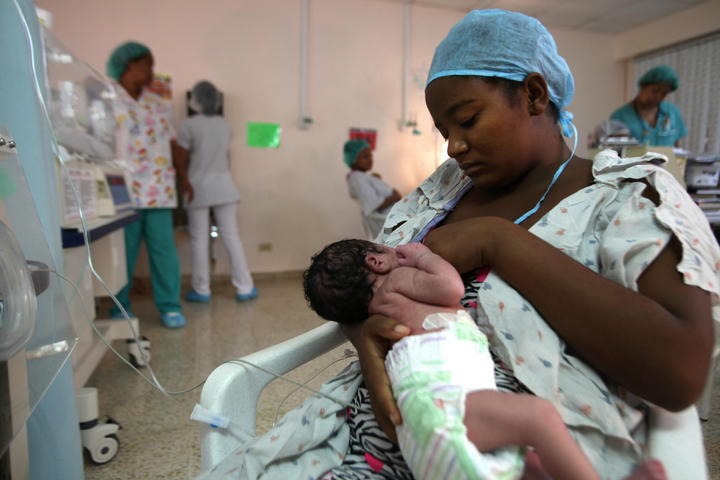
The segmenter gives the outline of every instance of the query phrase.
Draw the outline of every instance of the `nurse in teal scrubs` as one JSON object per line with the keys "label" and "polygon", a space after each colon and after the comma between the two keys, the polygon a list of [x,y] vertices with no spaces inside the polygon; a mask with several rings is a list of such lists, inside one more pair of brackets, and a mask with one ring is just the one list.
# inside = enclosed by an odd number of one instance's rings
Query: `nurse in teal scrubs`
{"label": "nurse in teal scrubs", "polygon": [[664,100],[668,93],[676,90],[679,85],[678,76],[673,69],[664,65],[652,68],[639,79],[638,84],[640,89],[637,95],[632,101],[613,112],[609,119],[618,120],[624,123],[630,131],[631,135],[646,145],[659,146],[679,146],[679,139],[686,135],[687,131],[679,109],[674,105]]}

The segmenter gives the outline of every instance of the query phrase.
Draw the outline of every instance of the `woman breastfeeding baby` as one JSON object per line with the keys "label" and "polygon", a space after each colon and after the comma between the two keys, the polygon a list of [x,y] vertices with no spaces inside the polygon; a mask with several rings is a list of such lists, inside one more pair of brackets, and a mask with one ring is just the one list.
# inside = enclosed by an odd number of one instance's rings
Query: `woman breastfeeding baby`
{"label": "woman breastfeeding baby", "polygon": [[[533,474],[546,473],[556,480],[599,480],[597,473],[571,436],[553,405],[539,396],[497,392],[492,357],[489,352],[487,339],[467,312],[459,307],[464,288],[461,278],[453,266],[420,243],[403,244],[393,248],[358,239],[346,239],[329,245],[313,257],[303,281],[306,298],[311,308],[324,318],[344,325],[362,322],[372,313],[392,318],[409,329],[411,334],[396,342],[388,353],[385,362],[393,393],[406,421],[396,429],[400,451],[416,480],[447,478],[458,480],[485,479],[513,479],[530,473],[522,446],[531,449]],[[640,466],[628,480],[666,480],[663,465],[652,458]]]}
{"label": "woman breastfeeding baby", "polygon": [[[625,479],[644,463],[647,437],[646,415],[651,404],[676,412],[693,404],[703,391],[714,342],[714,324],[720,318],[719,283],[720,250],[704,216],[677,181],[657,163],[664,160],[657,155],[623,159],[608,150],[591,161],[577,157],[562,137],[577,138],[571,114],[564,109],[574,96],[574,80],[551,35],[537,19],[504,10],[473,11],[453,27],[435,51],[426,86],[426,104],[439,131],[447,139],[449,159],[412,193],[392,207],[378,242],[390,248],[419,241],[462,273],[465,292],[460,302],[487,339],[494,366],[495,385],[500,392],[531,394],[551,404],[600,479]],[[432,478],[411,470],[396,444],[396,427],[419,418],[401,418],[384,364],[391,347],[405,337],[419,337],[397,319],[375,314],[358,324],[341,325],[359,353],[363,384],[354,366],[326,385],[336,398],[351,400],[348,411],[324,399],[309,400],[277,428],[238,451],[241,466],[224,462],[215,471],[236,472],[262,471],[271,478],[392,479]],[[524,476],[544,475],[536,457],[529,456]]]}
{"label": "woman breastfeeding baby", "polygon": [[[385,227],[396,227],[378,240],[389,247],[419,240],[450,263],[466,278],[466,294],[461,301],[489,339],[499,391],[534,394],[551,402],[602,478],[618,479],[629,475],[642,460],[646,433],[643,421],[650,403],[676,412],[692,404],[700,395],[707,376],[718,316],[718,247],[705,219],[679,184],[654,161],[656,156],[622,159],[608,150],[591,161],[574,156],[560,134],[578,137],[566,107],[574,95],[573,76],[546,29],[534,18],[500,10],[473,11],[454,27],[435,52],[426,88],[426,103],[437,127],[447,140],[450,159],[389,214]],[[362,386],[354,399],[359,411],[348,420],[351,426],[350,450],[342,465],[330,471],[327,478],[412,478],[407,467],[385,435],[395,441],[395,427],[402,422],[383,363],[391,345],[411,332],[395,319],[374,315],[358,326],[343,326],[359,352],[367,392]],[[380,428],[373,428],[374,419],[362,410],[371,403]]]}

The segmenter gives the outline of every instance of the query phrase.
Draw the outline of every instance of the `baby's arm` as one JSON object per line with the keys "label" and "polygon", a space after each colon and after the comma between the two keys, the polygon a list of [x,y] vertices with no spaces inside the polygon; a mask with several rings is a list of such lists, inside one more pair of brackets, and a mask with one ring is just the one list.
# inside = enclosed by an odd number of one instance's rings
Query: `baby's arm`
{"label": "baby's arm", "polygon": [[484,390],[468,394],[466,401],[466,410],[464,422],[467,428],[468,437],[480,451],[488,451],[508,445],[520,445],[533,447],[540,459],[543,469],[555,480],[595,480],[600,478],[592,465],[571,436],[554,406],[546,400],[530,395],[500,392],[493,390]]}
{"label": "baby's arm", "polygon": [[412,243],[396,247],[398,262],[400,266],[410,267],[414,269],[409,281],[396,283],[396,288],[398,292],[414,300],[428,304],[453,307],[458,306],[461,298],[464,293],[464,287],[461,277],[452,265],[420,243]]}

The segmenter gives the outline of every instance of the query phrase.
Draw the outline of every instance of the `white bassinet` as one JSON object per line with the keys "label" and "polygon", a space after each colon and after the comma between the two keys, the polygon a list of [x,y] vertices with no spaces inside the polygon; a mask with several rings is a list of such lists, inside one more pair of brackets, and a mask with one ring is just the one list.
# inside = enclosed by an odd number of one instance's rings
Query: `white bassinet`
{"label": "white bassinet", "polygon": [[[216,368],[208,378],[203,388],[200,402],[203,407],[214,414],[230,419],[230,427],[225,430],[211,428],[206,425],[202,426],[201,439],[202,471],[206,472],[255,434],[256,405],[261,392],[274,377],[257,369],[233,363],[225,363]],[[671,480],[707,480],[708,476],[703,439],[696,407],[692,407],[675,414],[657,407],[651,411],[651,429],[649,445],[650,457],[661,459]],[[249,355],[242,359],[279,374],[284,374],[345,342],[346,338],[336,323],[327,323],[294,338]]]}

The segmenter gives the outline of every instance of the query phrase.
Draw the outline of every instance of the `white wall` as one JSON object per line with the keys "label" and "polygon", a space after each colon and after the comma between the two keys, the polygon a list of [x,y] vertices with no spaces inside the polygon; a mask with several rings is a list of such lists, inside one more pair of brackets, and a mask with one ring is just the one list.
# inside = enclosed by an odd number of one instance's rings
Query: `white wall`
{"label": "white wall", "polygon": [[[238,211],[241,234],[253,272],[296,270],[306,267],[310,255],[327,242],[343,237],[362,236],[358,207],[348,198],[344,177],[347,170],[341,161],[341,148],[350,126],[378,129],[378,146],[375,155],[375,169],[402,193],[407,193],[432,171],[438,161],[439,139],[424,105],[424,81],[435,46],[464,14],[458,11],[416,6],[412,7],[411,85],[408,90],[409,110],[417,115],[421,135],[400,131],[403,4],[376,0],[311,0],[309,56],[309,112],[316,122],[306,131],[297,129],[299,102],[299,0],[265,0],[261,1],[215,0],[201,3],[188,0],[101,2],[90,0],[37,0],[37,5],[54,13],[54,34],[79,57],[102,71],[108,54],[119,43],[131,39],[146,43],[154,52],[157,72],[170,73],[174,84],[177,120],[182,119],[182,93],[200,79],[209,79],[225,92],[226,115],[236,133],[232,147],[233,175],[243,195]],[[613,57],[613,36],[554,30],[561,54],[566,57],[575,75],[578,94],[571,107],[580,135],[578,152],[584,153],[586,133],[623,101],[624,67]],[[245,147],[245,124],[249,122],[279,122],[283,128],[282,145],[277,151]],[[272,252],[259,252],[258,243],[273,242]]]}
{"label": "white wall", "polygon": [[584,157],[587,153],[586,145],[588,133],[609,116],[622,103],[624,90],[624,65],[614,58],[612,47],[613,36],[564,30],[550,29],[556,40],[560,54],[566,59],[575,78],[576,93],[574,101],[567,109],[574,114],[574,121],[579,132],[578,145],[578,153]]}

